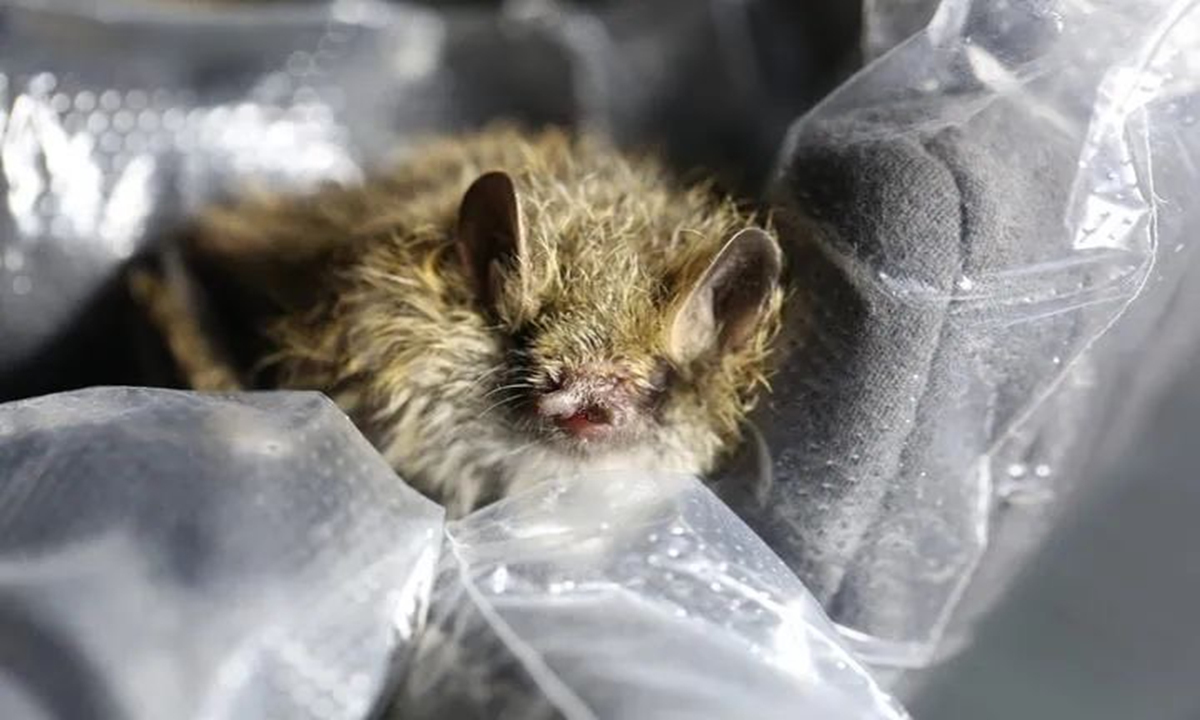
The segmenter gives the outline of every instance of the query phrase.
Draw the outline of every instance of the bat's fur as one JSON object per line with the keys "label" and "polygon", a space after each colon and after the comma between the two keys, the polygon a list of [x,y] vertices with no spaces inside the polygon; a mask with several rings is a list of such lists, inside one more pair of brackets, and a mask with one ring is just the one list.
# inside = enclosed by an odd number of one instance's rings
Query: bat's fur
{"label": "bat's fur", "polygon": [[[721,246],[737,231],[754,223],[754,217],[703,187],[679,188],[655,161],[621,156],[597,141],[548,132],[532,136],[494,128],[479,134],[432,143],[390,174],[355,187],[330,189],[305,197],[259,197],[207,214],[193,240],[192,253],[269,298],[271,309],[262,327],[268,350],[260,365],[269,369],[273,387],[323,389],[348,413],[404,478],[460,514],[486,501],[555,475],[597,468],[637,467],[705,474],[739,438],[739,427],[764,380],[768,347],[779,321],[780,291],[773,289],[749,341],[725,352],[715,351],[686,363],[671,362],[667,336],[671,314]],[[617,363],[651,396],[666,367],[669,375],[634,442],[620,443],[603,453],[584,453],[548,437],[530,420],[529,399],[562,367]],[[501,288],[490,313],[483,308],[455,250],[455,222],[466,187],[483,172],[507,170],[519,194],[527,251],[501,274]]]}

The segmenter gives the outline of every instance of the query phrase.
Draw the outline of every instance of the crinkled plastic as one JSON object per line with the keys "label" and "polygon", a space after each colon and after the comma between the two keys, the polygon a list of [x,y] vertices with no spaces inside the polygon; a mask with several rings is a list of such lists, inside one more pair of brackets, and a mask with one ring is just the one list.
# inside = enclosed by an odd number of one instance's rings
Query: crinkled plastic
{"label": "crinkled plastic", "polygon": [[[1162,0],[945,0],[930,27],[857,76],[796,125],[783,152],[774,192],[782,228],[803,216],[827,238],[806,280],[835,283],[804,354],[781,374],[759,424],[773,468],[747,497],[729,497],[873,661],[901,666],[927,662],[996,528],[1014,507],[1044,507],[1080,467],[1106,366],[1152,367],[1137,351],[1153,336],[1151,323],[1194,254],[1185,232],[1197,222],[1196,23],[1193,3]],[[9,0],[0,4],[0,394],[10,394],[8,371],[40,366],[44,351],[86,324],[82,313],[111,291],[120,263],[204,203],[254,181],[280,188],[357,177],[421,134],[465,128],[495,117],[589,125],[628,143],[661,142],[682,168],[702,164],[750,177],[776,149],[781,129],[837,76],[830,68],[804,66],[838,57],[805,3],[725,2],[506,3],[503,13],[478,8],[445,10],[358,0],[185,11],[181,2]],[[909,19],[878,14],[904,5],[867,4],[868,56],[893,44]],[[916,183],[890,162],[925,173]],[[836,204],[846,187],[858,203]]]}
{"label": "crinkled plastic", "polygon": [[1186,268],[1194,264],[1192,237],[1200,219],[1194,188],[1200,187],[1200,4],[1166,0],[1069,2],[945,0],[928,27],[841,87],[795,125],[781,154],[773,192],[788,239],[812,249],[802,273],[829,292],[814,299],[814,320],[758,423],[774,457],[774,476],[737,506],[820,598],[866,658],[881,664],[911,666],[928,662],[990,539],[991,522],[1015,505],[1044,505],[1087,460],[1090,416],[1121,388],[1094,387],[1097,371],[1144,362],[1136,353],[1155,342],[1151,320],[1166,307]]}
{"label": "crinkled plastic", "polygon": [[218,397],[159,390],[114,388],[83,391],[0,406],[0,716],[9,719],[311,718],[325,720],[362,718],[373,707],[394,666],[403,666],[423,618],[440,545],[443,510],[402,483],[332,402],[315,393],[273,393]]}
{"label": "crinkled plastic", "polygon": [[820,607],[783,563],[701,483],[690,477],[601,474],[542,485],[449,524],[428,627],[397,700],[395,718],[693,718],[904,718],[904,712],[876,686],[856,659],[844,649]]}
{"label": "crinkled plastic", "polygon": [[[164,240],[198,207],[250,185],[301,189],[324,180],[354,181],[422,135],[473,127],[494,118],[585,125],[630,144],[661,144],[682,167],[712,166],[734,182],[752,183],[764,174],[784,129],[831,82],[821,64],[841,51],[831,35],[778,1],[715,2],[507,3],[501,13],[486,7],[435,8],[379,2],[193,4],[134,0],[0,0],[0,373],[0,396],[31,393],[22,371],[41,368],[46,354],[76,360],[86,354],[59,341],[90,332],[100,348],[125,343],[87,315],[104,299],[120,293],[119,266],[152,242]],[[312,545],[306,533],[313,514],[338,511],[327,498],[240,507],[233,497],[308,477],[275,477],[250,461],[275,459],[202,452],[188,442],[217,443],[210,436],[176,437],[183,420],[220,417],[204,427],[225,443],[279,436],[280,447],[317,442],[323,432],[346,440],[344,423],[316,399],[202,398],[110,390],[126,399],[88,393],[8,407],[28,432],[53,408],[61,428],[37,435],[47,449],[125,427],[88,424],[108,417],[150,425],[158,438],[148,468],[176,481],[136,496],[165,512],[155,533],[178,525],[178,543],[157,546],[153,533],[111,544],[95,543],[67,568],[83,577],[70,587],[40,586],[39,598],[59,597],[62,624],[85,612],[71,597],[99,596],[107,607],[161,607],[166,629],[143,637],[158,663],[108,663],[117,641],[133,632],[116,610],[97,628],[91,618],[59,628],[65,648],[52,658],[96,657],[97,664],[61,677],[60,693],[38,690],[46,665],[27,666],[32,687],[0,685],[5,709],[74,695],[95,700],[94,714],[140,712],[152,717],[221,716],[337,716],[357,710],[378,687],[387,634],[353,654],[339,643],[380,618],[365,611],[342,619],[347,627],[313,626],[247,611],[217,634],[177,620],[210,588],[202,582],[157,597],[159,553],[183,569],[210,558],[209,540],[225,553],[211,572],[238,573],[244,560],[285,586],[289,613],[312,612],[312,602],[337,579],[328,554],[391,538],[397,555],[413,560],[412,579],[397,575],[396,587],[413,589],[427,561],[424,535],[400,526]],[[752,658],[762,639],[689,635],[696,627],[682,626],[674,648],[706,648],[749,663],[744,669],[694,665],[655,695],[656,707],[684,704],[704,687],[738,671],[778,696],[870,715],[877,702],[884,718],[896,716],[852,662],[838,669],[839,652],[794,578],[777,578],[783,596],[800,604],[805,638],[787,646],[798,656],[812,651],[820,663],[802,673],[799,661],[780,669]],[[87,497],[79,522],[98,512],[117,524],[122,482],[150,482],[103,455],[73,478],[95,494],[48,497],[21,518],[73,513]],[[286,644],[284,660],[245,654],[231,636],[254,639],[277,630],[268,640]],[[210,539],[209,507],[232,513],[230,532]],[[359,490],[376,503],[375,477],[341,499],[354,507]],[[492,672],[485,659],[457,670],[465,676]],[[405,629],[416,622],[411,609],[397,618]],[[147,506],[134,503],[123,510],[142,518]],[[189,483],[177,465],[208,479]],[[80,458],[111,447],[89,443]],[[742,692],[728,702],[760,703]],[[629,688],[646,688],[648,678],[632,678]],[[295,402],[314,414],[308,427]],[[42,627],[25,617],[13,628]],[[246,557],[227,551],[233,537]],[[225,617],[212,610],[207,620],[220,625]],[[596,670],[615,668],[615,656]]]}
{"label": "crinkled plastic", "polygon": [[546,484],[449,525],[435,596],[429,599],[442,533],[442,510],[402,483],[328,399],[307,392],[209,396],[162,390],[116,388],[82,391],[0,406],[0,623],[6,643],[0,653],[0,716],[30,718],[360,718],[379,706],[395,675],[404,679],[394,711],[401,717],[505,718],[814,717],[882,720],[906,717],[843,646],[818,605],[796,578],[742,522],[694,478],[602,476]]}
{"label": "crinkled plastic", "polygon": [[873,60],[895,47],[913,35],[922,32],[939,6],[938,0],[862,0],[862,52],[865,59]]}

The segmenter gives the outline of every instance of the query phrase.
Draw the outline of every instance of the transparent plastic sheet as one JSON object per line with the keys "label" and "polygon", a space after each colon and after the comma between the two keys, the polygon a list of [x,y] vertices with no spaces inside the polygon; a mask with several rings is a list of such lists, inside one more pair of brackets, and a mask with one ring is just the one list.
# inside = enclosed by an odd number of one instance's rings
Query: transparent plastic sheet
{"label": "transparent plastic sheet", "polygon": [[862,0],[862,52],[864,59],[868,61],[876,59],[912,36],[923,31],[940,4],[938,0]]}
{"label": "transparent plastic sheet", "polygon": [[841,644],[816,602],[769,548],[695,478],[606,474],[547,483],[449,524],[429,624],[393,709],[396,718],[565,718],[569,719],[699,717],[726,718],[905,718],[904,711],[882,692]]}
{"label": "transparent plastic sheet", "polygon": [[402,483],[341,412],[320,394],[284,393],[207,396],[160,390],[112,388],[83,391],[0,406],[0,685],[0,716],[7,718],[283,718],[358,719],[372,709],[393,665],[403,665],[423,618],[440,546],[443,510]]}
{"label": "transparent plastic sheet", "polygon": [[[311,393],[265,393],[212,396],[161,390],[114,388],[82,391],[0,406],[0,624],[6,642],[0,652],[0,715],[7,718],[360,718],[380,709],[395,676],[402,679],[395,717],[515,718],[796,717],[898,720],[906,716],[845,649],[818,605],[796,578],[742,522],[694,478],[598,476],[539,486],[443,528],[441,510],[402,483],[329,400]],[[445,554],[430,599],[442,537]]]}
{"label": "transparent plastic sheet", "polygon": [[[5,199],[0,221],[0,370],[11,372],[33,362],[62,335],[86,333],[87,313],[119,291],[117,276],[121,263],[173,229],[186,214],[246,185],[260,184],[279,189],[308,187],[322,180],[354,180],[363,174],[365,147],[389,148],[387,140],[409,129],[430,127],[446,114],[447,98],[436,87],[444,24],[435,14],[417,9],[350,3],[337,5],[265,5],[237,13],[237,5],[190,8],[165,1],[0,2],[0,187]],[[367,68],[387,68],[388,82],[371,84]]]}
{"label": "transparent plastic sheet", "polygon": [[1079,441],[1100,390],[1090,385],[1094,342],[1104,334],[1129,335],[1123,316],[1148,283],[1173,285],[1189,264],[1196,203],[1186,189],[1200,186],[1197,156],[1200,13],[1195,2],[973,2],[946,0],[929,27],[853,78],[794,126],[780,158],[773,194],[809,315],[791,340],[796,346],[758,423],[774,461],[773,475],[725,495],[818,596],[863,656],[880,665],[917,667],[930,661],[949,618],[988,544],[991,520],[1005,504],[1046,502],[1073,465],[1084,465]]}
{"label": "transparent plastic sheet", "polygon": [[[820,54],[795,39],[811,25],[782,2],[615,2],[581,6],[556,3],[506,3],[503,11],[342,0],[328,3],[241,3],[197,9],[187,2],[8,0],[0,2],[0,357],[0,395],[11,370],[42,364],[42,351],[89,324],[99,297],[118,294],[121,263],[170,233],[197,208],[250,184],[282,190],[329,180],[354,181],[424,135],[472,127],[499,117],[587,126],[630,144],[658,143],[685,169],[699,164],[718,169],[734,185],[762,177],[786,124],[828,85]],[[39,591],[62,599],[60,660],[92,652],[96,661],[43,693],[0,683],[0,706],[9,709],[73,694],[96,701],[91,713],[124,716],[127,703],[151,717],[183,717],[200,706],[208,718],[234,714],[294,717],[352,715],[376,689],[385,634],[356,654],[336,644],[378,617],[360,613],[340,627],[271,625],[289,655],[281,661],[223,653],[217,642],[239,632],[250,639],[263,616],[244,610],[207,641],[175,616],[192,609],[203,584],[157,597],[157,554],[171,549],[179,567],[207,558],[207,547],[186,545],[207,531],[188,525],[178,546],[144,547],[137,538],[95,546],[68,569],[81,575],[70,587],[44,585]],[[264,481],[260,473],[228,468],[229,458],[202,454],[171,432],[190,419],[213,416],[223,442],[286,432],[288,442],[340,436],[345,421],[314,399],[305,400],[313,430],[292,415],[294,399],[199,399],[129,390],[67,396],[3,407],[2,413],[20,413],[7,429],[53,450],[61,443],[84,443],[89,496],[95,504],[77,518],[122,509],[107,505],[125,481],[150,479],[103,464],[124,424],[101,429],[98,417],[148,423],[162,441],[149,456],[150,470],[194,462],[209,482],[169,484],[155,491],[179,493],[156,509],[225,507],[225,494],[248,490],[238,480]],[[806,637],[787,646],[799,656],[811,650],[820,660],[796,688],[797,662],[780,669],[748,657],[744,672],[774,697],[799,698],[858,718],[897,716],[853,663],[838,667],[840,652],[795,578],[776,579],[784,596],[801,604]],[[267,538],[255,560],[305,572],[288,591],[292,607],[310,612],[312,595],[337,579],[317,566],[330,558],[283,526],[335,508],[323,497],[306,508],[284,499],[228,519],[246,521],[231,537]],[[88,623],[68,624],[84,609],[70,599],[93,594],[114,606],[144,603],[163,608],[165,628],[133,651],[156,655],[158,662],[113,662],[114,641],[132,632],[118,614],[96,636]],[[654,696],[655,708],[690,702],[690,695],[733,672],[729,668],[695,665]],[[723,658],[746,659],[758,645],[744,636],[693,638],[682,628],[675,649],[709,648]],[[53,494],[21,517],[74,512],[77,500]],[[424,535],[397,539],[396,551],[425,564]],[[244,406],[255,417],[245,424],[224,422]],[[493,669],[484,659],[457,672],[487,674]],[[824,53],[838,49],[826,33],[817,33]],[[97,576],[89,570],[110,563],[124,569]],[[185,650],[179,663],[163,662],[170,648]],[[423,590],[397,578],[415,602]],[[42,681],[38,668],[26,665],[28,679]],[[630,687],[648,687],[650,676],[629,681]],[[294,554],[298,546],[320,553],[310,558]],[[760,703],[744,693],[729,702]],[[49,474],[27,488],[58,481]],[[291,552],[270,553],[291,539]],[[370,533],[345,542],[374,542]],[[54,421],[56,431],[30,431]],[[129,513],[147,509],[130,499]]]}
{"label": "transparent plastic sheet", "polygon": [[[0,397],[30,394],[10,376],[19,370],[51,389],[64,387],[45,375],[69,364],[76,347],[101,346],[121,329],[116,268],[131,255],[170,234],[190,212],[249,185],[299,189],[324,180],[353,180],[388,162],[426,135],[467,129],[501,118],[529,123],[586,126],[629,144],[661,146],[681,168],[708,167],[732,184],[757,187],[789,122],[834,84],[830,66],[854,41],[852,21],[818,7],[801,13],[783,1],[614,0],[583,5],[553,2],[417,4],[376,1],[191,3],[172,0],[3,0],[0,4],[0,318]],[[135,376],[105,377],[82,372],[74,384],[135,384]],[[50,370],[37,367],[48,355],[56,361]]]}

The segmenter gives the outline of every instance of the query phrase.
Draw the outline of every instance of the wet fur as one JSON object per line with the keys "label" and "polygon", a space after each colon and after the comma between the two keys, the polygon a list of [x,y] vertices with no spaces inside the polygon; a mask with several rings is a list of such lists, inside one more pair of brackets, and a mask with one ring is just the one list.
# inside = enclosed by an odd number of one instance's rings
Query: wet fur
{"label": "wet fur", "polygon": [[[554,475],[587,469],[635,467],[705,474],[739,440],[739,428],[764,380],[769,345],[778,323],[780,292],[772,293],[750,341],[729,352],[712,352],[685,364],[668,362],[667,323],[687,290],[731,234],[756,222],[753,216],[704,187],[680,188],[654,160],[621,156],[599,142],[548,131],[531,137],[504,128],[429,144],[392,173],[355,187],[330,189],[305,197],[262,196],[207,214],[191,244],[190,253],[262,301],[261,327],[268,349],[245,384],[324,390],[339,404],[407,480],[459,513]],[[530,395],[550,382],[557,368],[583,363],[622,363],[652,399],[646,413],[656,419],[639,438],[599,455],[580,452],[565,443],[549,442],[528,411]],[[493,309],[481,307],[455,251],[454,224],[465,189],[481,172],[507,170],[519,193],[528,251],[506,271]],[[666,370],[666,390],[651,389]]]}

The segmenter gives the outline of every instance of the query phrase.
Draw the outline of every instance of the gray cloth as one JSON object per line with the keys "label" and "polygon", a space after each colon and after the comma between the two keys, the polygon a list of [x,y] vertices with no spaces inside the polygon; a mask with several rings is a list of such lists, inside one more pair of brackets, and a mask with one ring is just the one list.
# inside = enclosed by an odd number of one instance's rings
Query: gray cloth
{"label": "gray cloth", "polygon": [[870,114],[805,125],[786,157],[775,192],[794,285],[788,355],[772,398],[755,419],[773,453],[775,483],[766,494],[726,494],[801,575],[840,623],[886,638],[911,638],[935,627],[946,608],[921,593],[954,593],[982,550],[975,526],[988,500],[983,456],[1031,402],[1056,381],[1062,366],[1110,319],[1128,295],[1104,286],[1111,264],[1103,252],[1074,254],[1060,224],[1076,148],[1048,140],[1023,109],[999,101],[966,127],[895,132],[897,115],[873,118]]}
{"label": "gray cloth", "polygon": [[774,474],[726,478],[722,492],[802,575],[838,621],[852,629],[866,656],[888,666],[926,663],[986,550],[988,590],[971,596],[992,595],[1034,540],[1016,533],[1040,534],[1051,509],[1015,512],[1015,505],[1040,506],[1098,467],[1091,432],[1096,413],[1132,408],[1134,399],[1112,394],[1143,383],[1099,383],[1097,378],[1121,377],[1147,364],[1129,351],[1136,346],[1162,365],[1175,351],[1169,342],[1146,329],[1145,318],[1160,317],[1191,260],[1186,253],[1195,203],[1183,189],[1196,182],[1194,76],[1184,69],[1194,62],[1197,13],[1184,4],[1161,1],[1084,11],[980,2],[945,5],[939,22],[851,81],[795,126],[781,157],[773,195],[797,293],[792,301],[785,357],[772,399],[757,416]]}

